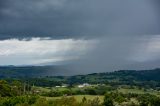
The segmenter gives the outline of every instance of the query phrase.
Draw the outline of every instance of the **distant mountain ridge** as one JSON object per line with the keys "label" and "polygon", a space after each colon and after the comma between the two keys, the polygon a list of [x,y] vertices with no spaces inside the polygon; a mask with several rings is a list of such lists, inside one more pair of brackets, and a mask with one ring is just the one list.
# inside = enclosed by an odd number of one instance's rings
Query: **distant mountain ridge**
{"label": "distant mountain ridge", "polygon": [[0,78],[9,78],[26,77],[36,77],[55,76],[70,76],[69,79],[70,78],[79,77],[83,77],[83,79],[86,79],[92,77],[95,79],[103,80],[108,79],[113,79],[124,80],[125,82],[125,79],[136,80],[156,80],[160,81],[160,68],[149,70],[121,70],[112,72],[96,73],[89,74],[85,75],[73,75],[71,76],[70,77],[71,73],[74,73],[74,71],[68,70],[67,67],[57,66],[0,66]]}
{"label": "distant mountain ridge", "polygon": [[8,78],[12,77],[10,78],[15,77],[36,77],[51,76],[65,75],[69,75],[67,73],[70,71],[68,70],[67,69],[67,68],[59,66],[0,66],[0,78],[3,78],[10,77]]}

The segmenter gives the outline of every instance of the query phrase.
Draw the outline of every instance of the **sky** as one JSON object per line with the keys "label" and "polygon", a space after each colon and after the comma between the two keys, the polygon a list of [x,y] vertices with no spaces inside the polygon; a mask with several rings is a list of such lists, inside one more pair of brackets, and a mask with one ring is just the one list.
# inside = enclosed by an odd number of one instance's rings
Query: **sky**
{"label": "sky", "polygon": [[71,70],[76,70],[74,71],[84,73],[99,72],[112,71],[124,69],[137,69],[135,70],[144,69],[150,69],[160,67],[160,4],[159,0],[28,0],[24,1],[20,0],[0,0],[0,65],[63,65],[68,65]]}

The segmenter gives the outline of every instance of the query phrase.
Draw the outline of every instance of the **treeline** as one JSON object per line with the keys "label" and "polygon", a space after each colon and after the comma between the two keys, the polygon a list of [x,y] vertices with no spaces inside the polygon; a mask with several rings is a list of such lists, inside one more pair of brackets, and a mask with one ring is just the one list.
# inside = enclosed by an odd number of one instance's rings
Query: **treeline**
{"label": "treeline", "polygon": [[[157,96],[149,94],[144,94],[128,93],[124,94],[117,91],[113,91],[106,87],[107,88],[100,86],[93,88],[87,88],[83,89],[80,91],[76,91],[76,94],[74,95],[80,94],[87,95],[85,94],[94,95],[105,95],[104,98],[103,102],[100,102],[99,98],[97,97],[91,100],[87,98],[86,99],[85,95],[81,101],[77,101],[77,99],[73,97],[74,91],[68,89],[67,91],[56,91],[45,92],[47,93],[43,95],[43,93],[39,95],[40,94],[35,93],[34,87],[31,86],[25,82],[25,83],[20,82],[18,81],[8,82],[4,80],[0,80],[0,106],[118,106],[160,106],[160,98]],[[61,98],[59,99],[46,99],[46,97],[55,97],[57,96],[61,96]]]}
{"label": "treeline", "polygon": [[78,95],[105,95],[106,92],[110,92],[115,90],[116,88],[110,86],[108,87],[109,86],[104,86],[98,85],[100,86],[92,87],[79,88],[75,88],[69,87],[62,90],[60,89],[52,89],[48,92],[43,92],[39,95],[43,96],[52,97],[57,97],[65,95],[69,96]]}
{"label": "treeline", "polygon": [[65,96],[59,99],[51,100],[45,99],[47,98],[34,97],[30,96],[30,97],[23,96],[22,98],[22,96],[20,97],[5,98],[1,98],[0,102],[0,106],[109,106],[107,105],[103,105],[103,103],[100,103],[100,101],[98,97],[92,100],[88,100],[84,97],[81,102],[79,102],[73,97],[65,97]]}
{"label": "treeline", "polygon": [[97,73],[85,75],[67,76],[54,76],[38,77],[34,78],[30,77],[10,78],[6,78],[4,79],[10,82],[14,79],[16,80],[20,80],[22,82],[26,82],[30,84],[31,85],[46,87],[49,87],[60,86],[63,84],[68,84],[69,86],[73,86],[79,84],[87,83],[92,84],[108,84],[112,86],[123,85],[136,86],[148,88],[159,89],[160,87],[160,76],[159,78],[160,73],[160,69],[157,69],[153,70],[137,71],[125,70],[119,71],[107,73]]}
{"label": "treeline", "polygon": [[[104,98],[103,102],[101,102],[98,96],[91,100],[92,99],[88,99],[84,96],[81,100],[82,101],[77,101],[77,99],[73,96],[70,97],[64,96],[58,99],[46,99],[45,97],[33,96],[32,95],[28,96],[24,96],[8,97],[0,97],[0,106],[160,106],[160,98],[152,95],[146,94],[131,94],[113,93],[106,93],[104,97]],[[130,100],[132,99],[135,99],[135,101]]]}
{"label": "treeline", "polygon": [[130,93],[126,94],[115,92],[110,92],[112,93],[107,93],[105,96],[104,101],[104,105],[107,106],[116,106],[114,105],[123,106],[160,106],[160,98],[156,96],[148,94],[138,94]]}
{"label": "treeline", "polygon": [[4,80],[0,80],[0,97],[8,97],[19,96],[27,94],[31,91],[31,86],[28,84],[24,82],[25,83],[23,83],[19,81],[15,81],[17,80],[10,82],[10,83]]}
{"label": "treeline", "polygon": [[[46,87],[48,87],[59,86],[63,84],[69,84],[70,86],[78,84],[86,83],[95,84],[108,84],[112,86],[123,85],[127,85],[143,87],[148,88],[159,89],[160,85],[160,69],[148,70],[143,70],[139,71],[133,70],[123,70],[112,72],[100,73],[96,73],[85,75],[66,76],[50,76],[51,74],[48,76],[49,70],[53,69],[57,69],[50,66],[42,67],[13,67],[9,66],[11,67],[0,67],[0,78],[8,81],[12,81],[13,79],[18,80],[19,80],[22,82],[26,82],[30,84],[31,85]],[[37,73],[36,77],[35,74],[35,73]],[[44,74],[43,75],[43,76],[40,75]],[[54,75],[56,75],[56,74],[52,74]]]}
{"label": "treeline", "polygon": [[[35,78],[49,76],[55,76],[54,78],[62,79],[66,79],[69,81],[71,81],[73,78],[73,82],[77,82],[77,79],[80,83],[81,81],[78,80],[78,78],[82,78],[83,79],[82,82],[87,80],[93,83],[96,81],[97,82],[101,82],[105,80],[106,79],[115,79],[115,77],[116,77],[121,80],[124,80],[124,82],[126,78],[128,79],[144,81],[149,81],[151,80],[156,81],[160,81],[160,76],[159,78],[160,72],[160,68],[149,70],[121,70],[112,72],[108,72],[108,70],[105,71],[107,72],[101,73],[96,73],[85,75],[77,75],[73,76],[71,71],[67,70],[64,69],[68,67],[62,66],[64,67],[56,66],[18,66],[20,67],[12,66],[0,66],[0,78],[25,78],[23,77],[30,78]],[[70,76],[68,77],[64,77],[62,76],[65,75],[69,75],[70,72]],[[95,77],[91,80],[88,80],[89,77]],[[63,77],[56,77],[56,76],[60,75]]]}

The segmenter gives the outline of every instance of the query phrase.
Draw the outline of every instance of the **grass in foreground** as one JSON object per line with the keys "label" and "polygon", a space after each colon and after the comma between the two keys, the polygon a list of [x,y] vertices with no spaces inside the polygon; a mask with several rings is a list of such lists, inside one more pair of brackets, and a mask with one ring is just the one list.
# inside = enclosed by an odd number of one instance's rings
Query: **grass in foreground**
{"label": "grass in foreground", "polygon": [[[99,98],[101,104],[103,102],[104,96],[99,95],[101,96],[97,95],[74,95],[73,97],[79,102],[81,102],[84,96],[87,100],[92,100],[97,97]],[[61,97],[46,97],[47,100],[58,99],[63,98]],[[73,96],[69,96],[67,97],[71,97]]]}

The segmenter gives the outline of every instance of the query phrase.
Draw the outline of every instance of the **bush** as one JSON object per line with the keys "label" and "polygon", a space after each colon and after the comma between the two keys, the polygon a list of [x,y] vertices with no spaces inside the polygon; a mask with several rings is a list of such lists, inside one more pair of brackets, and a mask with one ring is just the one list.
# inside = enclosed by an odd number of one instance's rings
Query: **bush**
{"label": "bush", "polygon": [[26,104],[31,105],[35,103],[38,97],[30,96],[19,96],[15,97],[9,97],[1,98],[0,102],[0,106],[15,106],[19,104],[24,104],[22,105]]}
{"label": "bush", "polygon": [[103,104],[105,105],[103,106],[114,106],[113,103],[113,99],[110,94],[106,93],[108,94],[105,94],[104,100]]}
{"label": "bush", "polygon": [[85,90],[86,94],[92,95],[96,95],[97,94],[95,90],[96,89],[90,88],[86,89]]}

